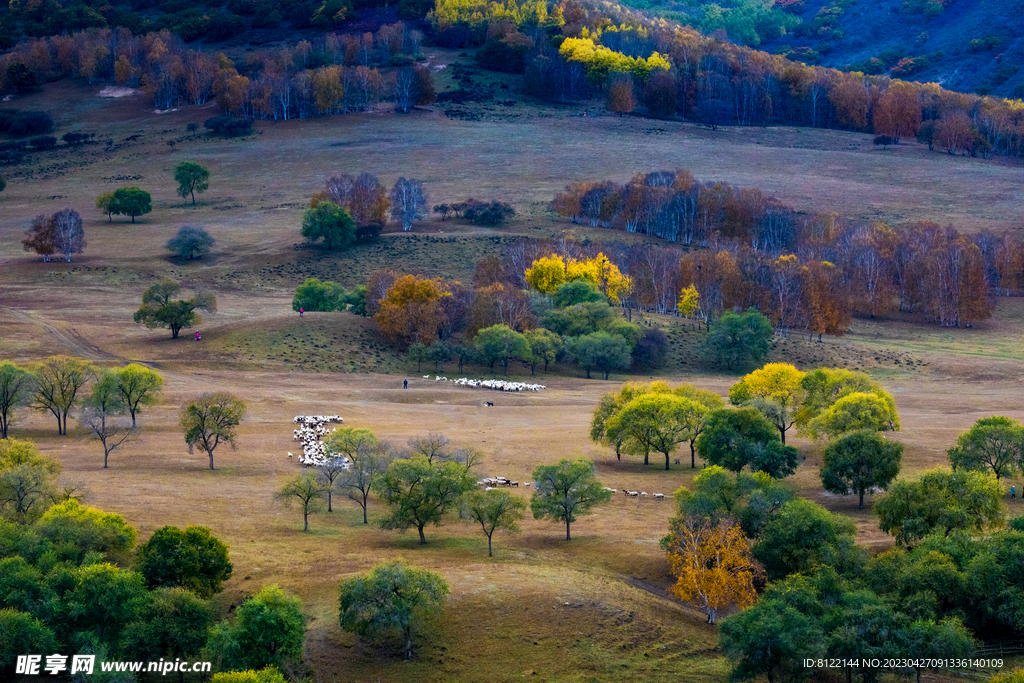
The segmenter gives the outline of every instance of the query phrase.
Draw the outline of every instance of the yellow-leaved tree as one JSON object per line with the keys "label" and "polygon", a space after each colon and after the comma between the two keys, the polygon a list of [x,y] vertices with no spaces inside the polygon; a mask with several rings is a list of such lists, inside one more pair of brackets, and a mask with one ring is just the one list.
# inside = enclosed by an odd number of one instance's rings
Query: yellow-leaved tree
{"label": "yellow-leaved tree", "polygon": [[412,275],[406,275],[397,279],[380,302],[380,308],[374,318],[385,336],[410,344],[417,342],[428,344],[439,339],[439,331],[444,321],[444,313],[441,303],[441,298],[452,295],[444,289],[440,280],[423,278]]}
{"label": "yellow-leaved tree", "polygon": [[796,415],[802,404],[807,393],[802,384],[805,373],[790,364],[782,363],[770,363],[745,376],[730,389],[729,396],[731,404],[738,406],[748,405],[757,409],[769,419],[779,430],[782,443],[785,444],[786,432],[796,423]]}
{"label": "yellow-leaved tree", "polygon": [[577,260],[569,256],[568,260],[557,254],[539,258],[525,272],[525,278],[530,287],[547,294],[552,294],[558,287],[566,282],[582,279],[592,282],[606,295],[612,304],[618,305],[623,297],[629,294],[632,286],[631,278],[623,275],[617,266],[601,253],[592,258]]}
{"label": "yellow-leaved tree", "polygon": [[763,569],[752,556],[747,538],[737,524],[730,517],[715,521],[692,515],[674,519],[668,542],[668,555],[672,571],[677,578],[673,591],[679,599],[696,607],[708,615],[708,624],[714,624],[718,611],[730,605],[744,608],[753,605],[756,600],[755,582],[763,575]]}
{"label": "yellow-leaved tree", "polygon": [[699,309],[699,304],[700,298],[699,293],[695,286],[691,285],[682,290],[680,294],[677,309],[680,315],[688,318],[693,316]]}

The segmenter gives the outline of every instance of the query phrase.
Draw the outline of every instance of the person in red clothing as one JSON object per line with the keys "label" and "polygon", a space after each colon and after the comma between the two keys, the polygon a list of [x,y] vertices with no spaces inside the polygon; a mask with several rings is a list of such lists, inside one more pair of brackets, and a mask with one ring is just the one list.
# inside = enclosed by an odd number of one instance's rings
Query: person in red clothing
{"label": "person in red clothing", "polygon": [[195,334],[195,341],[198,342],[201,338],[200,333],[197,331]]}
{"label": "person in red clothing", "polygon": [[304,311],[304,309],[300,307],[299,311],[300,315],[300,318],[303,317]]}

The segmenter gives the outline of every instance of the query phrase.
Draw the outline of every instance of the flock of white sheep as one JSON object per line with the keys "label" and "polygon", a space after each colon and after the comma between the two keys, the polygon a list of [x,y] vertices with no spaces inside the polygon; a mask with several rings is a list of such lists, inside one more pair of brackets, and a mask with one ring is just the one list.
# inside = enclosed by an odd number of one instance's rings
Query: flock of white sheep
{"label": "flock of white sheep", "polygon": [[[623,491],[626,497],[638,498],[646,498],[650,495],[646,492],[623,489]],[[661,493],[654,493],[652,497],[656,500],[662,501],[665,499],[665,495]],[[617,489],[607,487],[603,487],[603,489],[612,493],[618,493]]]}
{"label": "flock of white sheep", "polygon": [[[485,388],[498,391],[511,392],[538,391],[547,388],[543,385],[492,379],[482,380],[477,380],[466,378],[454,379],[450,380],[446,377],[440,376],[435,376],[435,381],[449,382],[459,386],[464,386],[472,388]],[[430,375],[424,375],[423,379],[429,379]]]}
{"label": "flock of white sheep", "polygon": [[[519,482],[506,479],[505,477],[497,476],[496,477],[486,478],[477,482],[479,486],[483,487],[486,492],[503,486],[510,487],[519,487]],[[524,487],[529,489],[532,485],[532,482],[525,482]]]}
{"label": "flock of white sheep", "polygon": [[[302,446],[303,452],[299,459],[300,464],[308,466],[315,466],[324,464],[327,459],[322,438],[334,430],[330,430],[325,426],[334,423],[342,423],[343,419],[338,415],[312,415],[306,416],[298,415],[293,421],[301,426],[293,431],[293,440],[299,440]],[[288,457],[294,457],[290,451]]]}

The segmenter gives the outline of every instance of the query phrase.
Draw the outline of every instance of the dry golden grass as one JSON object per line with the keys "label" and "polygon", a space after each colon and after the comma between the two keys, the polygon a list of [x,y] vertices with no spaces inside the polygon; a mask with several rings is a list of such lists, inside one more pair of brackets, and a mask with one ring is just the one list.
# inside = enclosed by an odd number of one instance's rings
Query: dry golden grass
{"label": "dry golden grass", "polygon": [[[538,394],[510,395],[456,388],[419,378],[397,351],[376,341],[369,322],[343,313],[295,317],[289,306],[294,286],[311,274],[352,285],[387,264],[467,280],[478,257],[497,253],[516,235],[550,236],[567,227],[543,213],[547,200],[568,181],[591,177],[627,178],[637,171],[688,166],[698,177],[761,187],[804,209],[837,210],[852,217],[951,222],[973,229],[1017,226],[1021,216],[1019,169],[927,152],[913,144],[879,152],[864,135],[790,129],[724,129],[714,133],[691,125],[615,117],[577,118],[568,108],[519,106],[501,115],[481,109],[482,121],[449,120],[430,110],[404,118],[384,113],[259,125],[252,139],[220,140],[186,134],[185,125],[213,114],[209,106],[156,115],[139,98],[99,99],[97,86],[62,83],[13,104],[55,110],[60,132],[71,127],[116,140],[109,152],[101,143],[69,154],[49,152],[10,172],[0,208],[0,357],[26,361],[65,352],[111,364],[137,359],[163,371],[168,382],[162,404],[144,412],[142,438],[112,455],[110,470],[101,469],[102,451],[79,430],[59,439],[46,416],[22,412],[13,431],[64,461],[66,473],[89,483],[91,505],[123,514],[144,538],[161,525],[204,524],[229,545],[236,572],[217,602],[225,613],[265,583],[279,583],[301,596],[310,622],[306,657],[320,681],[692,680],[725,681],[728,667],[702,617],[664,597],[672,579],[657,541],[666,531],[673,503],[619,497],[576,524],[569,544],[558,525],[527,519],[521,537],[497,536],[492,560],[480,531],[457,521],[427,532],[429,544],[420,548],[415,537],[364,526],[354,504],[337,499],[335,512],[312,518],[310,534],[302,534],[300,513],[274,505],[271,494],[296,470],[291,418],[298,413],[335,413],[396,443],[433,430],[487,454],[478,473],[526,480],[535,465],[575,455],[592,458],[605,485],[667,494],[693,481],[684,448],[671,472],[615,456],[587,440],[590,415],[601,394],[618,386],[561,369],[540,379],[551,388]],[[903,422],[906,473],[945,463],[945,451],[977,417],[997,413],[1024,418],[1020,402],[1022,302],[1000,299],[996,318],[972,330],[944,330],[901,320],[855,321],[851,335],[819,344],[795,337],[780,341],[772,356],[807,368],[822,364],[864,368],[893,390]],[[399,174],[423,179],[437,202],[473,197],[509,199],[521,214],[512,225],[495,229],[432,221],[417,235],[392,235],[337,255],[298,247],[301,208],[331,173],[371,171],[390,184]],[[428,626],[418,660],[406,665],[388,648],[372,648],[341,632],[337,624],[337,581],[393,556],[442,572],[453,586],[444,618]],[[189,455],[177,427],[177,409],[189,397],[208,390],[231,390],[250,405],[236,451],[220,447],[212,473],[201,454]],[[143,289],[166,276],[216,292],[220,310],[205,318],[200,344],[130,323]],[[44,264],[20,250],[21,234],[34,214],[74,206],[85,216],[89,248],[71,264]],[[855,499],[825,495],[817,478],[821,446],[797,439],[805,459],[792,481],[801,494],[856,519],[863,543],[886,547],[871,511],[857,512]],[[654,317],[675,342],[667,380],[692,382],[725,395],[735,377],[699,373],[692,352],[702,335],[673,319]],[[96,193],[136,183],[154,195],[154,213],[136,223],[107,221],[91,209]],[[214,254],[200,262],[181,264],[167,258],[162,244],[185,222],[206,226],[219,242]],[[194,209],[174,195],[170,169],[181,159],[196,159],[212,169],[211,189]],[[637,238],[576,226],[580,238]]]}

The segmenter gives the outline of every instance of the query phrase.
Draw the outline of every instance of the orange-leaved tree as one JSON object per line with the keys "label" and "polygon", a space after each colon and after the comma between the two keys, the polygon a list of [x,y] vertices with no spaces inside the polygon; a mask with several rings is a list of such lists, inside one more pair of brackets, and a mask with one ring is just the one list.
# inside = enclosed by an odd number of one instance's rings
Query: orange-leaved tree
{"label": "orange-leaved tree", "polygon": [[438,339],[445,320],[441,299],[451,295],[445,289],[440,279],[430,279],[409,274],[397,279],[380,302],[378,311],[374,317],[384,335],[396,341],[411,344],[417,342],[429,344]]}
{"label": "orange-leaved tree", "polygon": [[715,521],[692,515],[674,519],[667,546],[672,572],[678,579],[673,591],[679,599],[696,607],[708,615],[708,624],[714,624],[719,610],[734,604],[741,608],[753,605],[756,600],[755,582],[763,575],[763,568],[752,556],[748,540],[734,519],[726,518]]}

